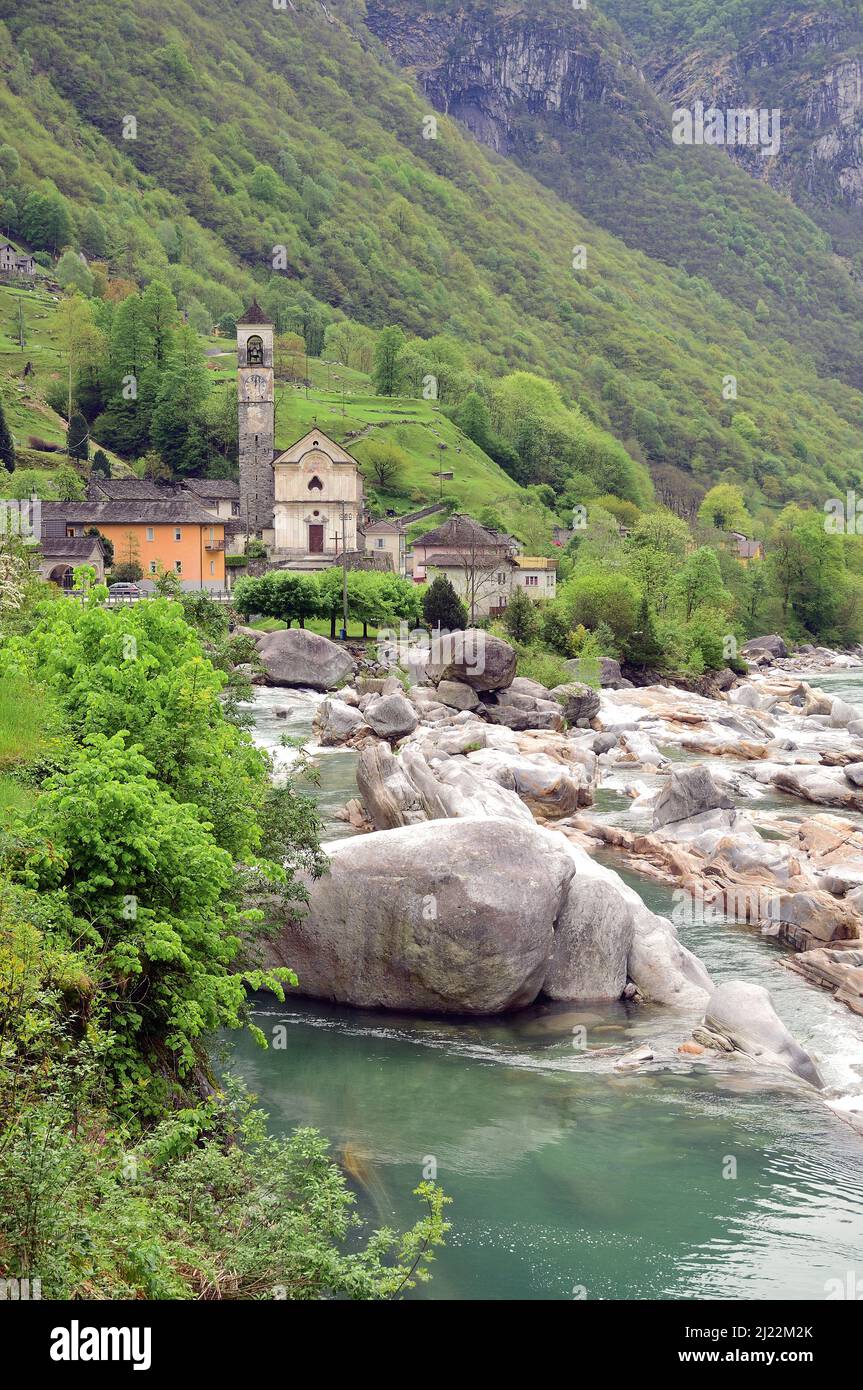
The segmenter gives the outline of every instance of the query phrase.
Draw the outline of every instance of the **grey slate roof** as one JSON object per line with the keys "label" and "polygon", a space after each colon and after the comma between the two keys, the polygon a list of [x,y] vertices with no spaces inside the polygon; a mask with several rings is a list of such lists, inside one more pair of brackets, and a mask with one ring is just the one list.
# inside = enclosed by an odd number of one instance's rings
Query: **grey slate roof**
{"label": "grey slate roof", "polygon": [[198,498],[215,499],[239,500],[239,483],[229,479],[216,479],[186,478],[181,486]]}
{"label": "grey slate roof", "polygon": [[122,500],[42,503],[42,519],[61,517],[69,524],[99,525],[103,524],[163,524],[180,523],[209,525],[222,524],[187,495],[179,494],[157,500]]}
{"label": "grey slate roof", "polygon": [[263,311],[254,297],[251,304],[237,320],[237,324],[256,324],[271,325],[272,321]]}
{"label": "grey slate roof", "polygon": [[149,479],[128,478],[108,479],[90,476],[89,489],[95,498],[113,501],[144,500],[163,500],[172,493],[161,485]]}
{"label": "grey slate roof", "polygon": [[498,549],[508,548],[512,543],[511,539],[494,530],[483,526],[472,518],[462,514],[454,513],[444,524],[414,540],[414,548],[435,546],[469,548],[474,549],[479,547]]}
{"label": "grey slate roof", "polygon": [[70,537],[62,536],[56,537],[50,536],[43,538],[41,545],[42,552],[45,559],[87,559],[92,553],[95,547],[105,552],[100,539],[94,536]]}

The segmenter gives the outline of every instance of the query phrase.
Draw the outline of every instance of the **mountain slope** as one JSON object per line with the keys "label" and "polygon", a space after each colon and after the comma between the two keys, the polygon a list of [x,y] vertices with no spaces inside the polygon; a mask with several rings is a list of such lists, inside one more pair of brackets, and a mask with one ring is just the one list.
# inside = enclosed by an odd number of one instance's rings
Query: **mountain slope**
{"label": "mountain slope", "polygon": [[750,175],[789,195],[832,235],[835,247],[852,262],[858,275],[863,273],[863,4],[858,0],[842,0],[823,6],[799,0],[665,0],[661,6],[638,0],[599,0],[604,10],[618,21],[635,48],[656,91],[674,105],[690,107],[697,100],[723,108],[777,106],[782,112],[782,147],[777,157],[765,161],[752,149],[740,148],[727,151]]}
{"label": "mountain slope", "polygon": [[[768,306],[765,334],[793,338],[813,352],[821,370],[863,385],[863,333],[860,328],[860,302],[823,232],[784,198],[752,184],[748,167],[767,165],[759,153],[746,150],[746,171],[734,167],[723,149],[674,146],[668,97],[689,104],[705,92],[698,88],[676,91],[651,86],[619,31],[593,7],[574,14],[564,0],[529,0],[517,6],[474,0],[442,4],[429,0],[368,0],[368,22],[400,64],[418,79],[435,105],[461,119],[483,143],[510,154],[590,218],[649,255],[708,280],[718,292],[752,312],[760,301]],[[846,320],[841,335],[835,333],[835,317]],[[622,3],[622,20],[631,17]]]}
{"label": "mountain slope", "polygon": [[[71,203],[77,240],[87,251],[85,218],[97,213],[113,272],[167,280],[184,306],[197,299],[216,317],[238,311],[252,289],[284,328],[313,313],[328,321],[345,314],[373,326],[395,321],[422,337],[444,331],[465,345],[475,370],[489,379],[520,367],[553,377],[588,416],[609,427],[655,468],[677,468],[708,482],[722,475],[741,479],[754,499],[821,498],[863,481],[859,434],[863,397],[852,383],[863,301],[817,230],[793,208],[773,227],[780,199],[756,187],[715,150],[704,180],[728,178],[769,203],[741,203],[740,236],[781,284],[776,289],[716,284],[633,249],[583,214],[577,179],[563,198],[503,155],[478,145],[456,120],[438,117],[437,139],[425,139],[430,103],[394,65],[354,4],[323,7],[305,0],[282,12],[228,0],[142,0],[138,4],[80,0],[72,10],[35,0],[23,11],[2,0],[0,121],[23,166],[11,189],[20,204],[27,189],[50,177]],[[725,399],[722,383],[730,373],[738,378],[738,400]],[[641,108],[629,104],[628,129],[640,138]],[[586,268],[573,269],[573,247],[587,247]],[[274,248],[285,247],[286,269],[273,271]],[[137,122],[136,139],[122,138],[127,115]],[[669,183],[663,178],[654,200],[664,208]],[[631,82],[621,75],[621,102],[630,101]]]}

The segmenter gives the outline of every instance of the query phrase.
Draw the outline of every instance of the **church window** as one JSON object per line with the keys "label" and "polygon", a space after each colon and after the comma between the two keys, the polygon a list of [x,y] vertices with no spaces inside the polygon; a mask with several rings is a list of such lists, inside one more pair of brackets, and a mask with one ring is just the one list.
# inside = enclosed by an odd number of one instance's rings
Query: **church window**
{"label": "church window", "polygon": [[308,490],[323,490],[323,485],[319,477],[316,475],[311,478],[308,484]]}
{"label": "church window", "polygon": [[252,335],[247,341],[247,366],[264,365],[263,344],[262,338],[258,335]]}

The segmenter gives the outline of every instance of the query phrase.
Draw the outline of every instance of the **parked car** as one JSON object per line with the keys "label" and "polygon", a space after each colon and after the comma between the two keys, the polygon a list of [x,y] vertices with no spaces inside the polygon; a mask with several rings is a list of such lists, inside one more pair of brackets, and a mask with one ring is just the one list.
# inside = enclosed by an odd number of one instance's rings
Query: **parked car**
{"label": "parked car", "polygon": [[108,591],[110,597],[129,598],[129,599],[141,597],[141,590],[137,584],[132,582],[117,582],[110,585]]}

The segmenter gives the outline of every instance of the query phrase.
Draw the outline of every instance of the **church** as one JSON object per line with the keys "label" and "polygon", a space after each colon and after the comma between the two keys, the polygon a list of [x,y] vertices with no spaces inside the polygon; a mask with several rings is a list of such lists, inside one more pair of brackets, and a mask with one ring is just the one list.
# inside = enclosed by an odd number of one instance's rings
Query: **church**
{"label": "church", "polygon": [[275,450],[275,411],[273,359],[274,327],[255,300],[237,324],[240,509],[237,528],[248,539],[262,540],[272,561],[287,566],[322,568],[344,553],[364,550],[363,518],[364,514],[363,479],[356,459],[316,427],[284,451]]}

